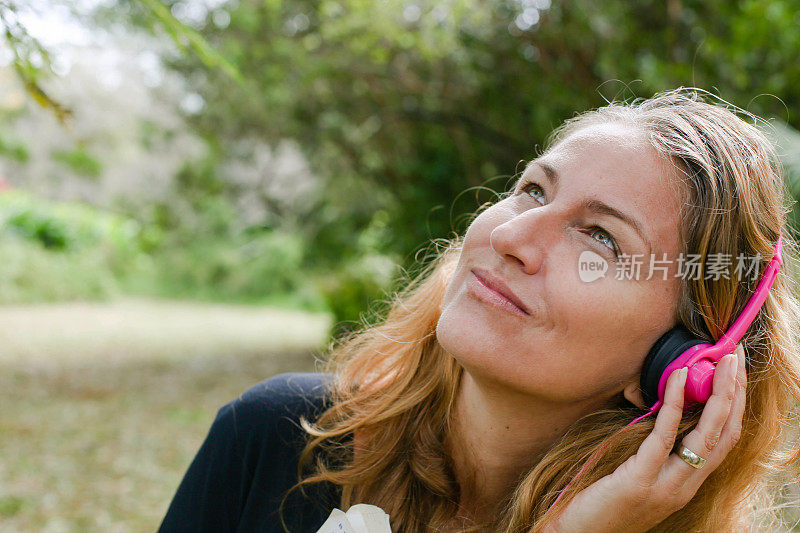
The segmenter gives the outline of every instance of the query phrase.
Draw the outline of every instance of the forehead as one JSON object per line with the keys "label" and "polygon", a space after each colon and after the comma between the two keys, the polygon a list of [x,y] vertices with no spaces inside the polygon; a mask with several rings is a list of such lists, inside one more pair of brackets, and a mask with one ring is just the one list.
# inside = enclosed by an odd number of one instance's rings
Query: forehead
{"label": "forehead", "polygon": [[[585,127],[569,135],[536,160],[545,162],[556,170],[560,176],[559,194],[564,193],[573,197],[593,197],[630,214],[640,222],[646,235],[655,247],[654,252],[678,253],[680,249],[680,223],[684,197],[684,187],[679,176],[679,171],[654,148],[643,131],[621,124],[602,124]],[[533,161],[527,172],[541,172],[540,168]]]}

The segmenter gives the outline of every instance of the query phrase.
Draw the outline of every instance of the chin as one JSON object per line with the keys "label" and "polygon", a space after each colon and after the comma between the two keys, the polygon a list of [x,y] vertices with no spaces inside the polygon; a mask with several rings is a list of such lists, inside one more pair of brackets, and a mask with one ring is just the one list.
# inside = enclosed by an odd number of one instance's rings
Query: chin
{"label": "chin", "polygon": [[483,374],[493,374],[505,364],[509,364],[509,360],[499,360],[504,352],[499,346],[498,340],[489,335],[489,328],[477,326],[464,318],[458,313],[445,309],[437,322],[436,331],[437,340],[441,347],[462,365],[465,369]]}
{"label": "chin", "polygon": [[479,338],[481,334],[481,328],[476,328],[463,318],[461,314],[450,308],[445,307],[438,320],[435,331],[437,340],[441,347],[462,364],[464,359],[468,360],[485,358],[485,353],[482,347],[485,341]]}

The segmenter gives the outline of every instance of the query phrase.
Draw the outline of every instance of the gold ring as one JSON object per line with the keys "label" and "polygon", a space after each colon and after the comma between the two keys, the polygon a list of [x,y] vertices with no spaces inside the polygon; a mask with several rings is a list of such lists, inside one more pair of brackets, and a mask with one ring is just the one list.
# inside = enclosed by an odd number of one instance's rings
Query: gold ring
{"label": "gold ring", "polygon": [[686,447],[682,445],[675,451],[681,459],[694,468],[699,469],[703,467],[706,463],[706,459],[701,457],[691,450]]}

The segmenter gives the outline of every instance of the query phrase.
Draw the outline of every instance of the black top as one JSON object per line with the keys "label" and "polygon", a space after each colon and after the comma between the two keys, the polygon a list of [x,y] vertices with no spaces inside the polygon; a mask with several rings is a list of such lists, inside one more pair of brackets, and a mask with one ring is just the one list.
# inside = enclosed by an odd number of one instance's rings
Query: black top
{"label": "black top", "polygon": [[[199,532],[284,532],[278,514],[278,506],[285,493],[298,479],[296,470],[305,434],[298,421],[301,415],[312,421],[329,406],[327,388],[333,374],[311,373],[283,373],[263,381],[220,409],[203,444],[188,469],[170,505],[158,532],[186,531]],[[334,507],[338,507],[342,488],[326,482],[305,486],[306,497],[299,488],[292,491],[284,506],[284,519],[291,533],[316,532]]]}

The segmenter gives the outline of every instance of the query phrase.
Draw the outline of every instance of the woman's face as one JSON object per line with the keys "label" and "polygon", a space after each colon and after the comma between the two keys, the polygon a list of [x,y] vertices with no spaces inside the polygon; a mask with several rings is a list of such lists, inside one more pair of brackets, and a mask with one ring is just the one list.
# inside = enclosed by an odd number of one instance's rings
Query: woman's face
{"label": "woman's face", "polygon": [[[582,128],[529,165],[510,196],[486,209],[469,225],[458,264],[446,291],[437,328],[437,339],[475,378],[549,401],[605,403],[638,378],[645,356],[658,338],[678,321],[676,311],[680,288],[677,259],[682,249],[679,230],[682,202],[676,170],[660,157],[641,132],[613,123]],[[475,273],[502,280],[528,312],[522,312],[512,305],[491,303],[491,291],[483,287]],[[624,259],[616,254],[638,255],[639,276],[633,267],[622,275]],[[604,276],[589,282],[595,270],[605,262],[609,266]],[[650,268],[651,255],[665,271]],[[631,224],[614,215],[614,210],[631,220]]]}

